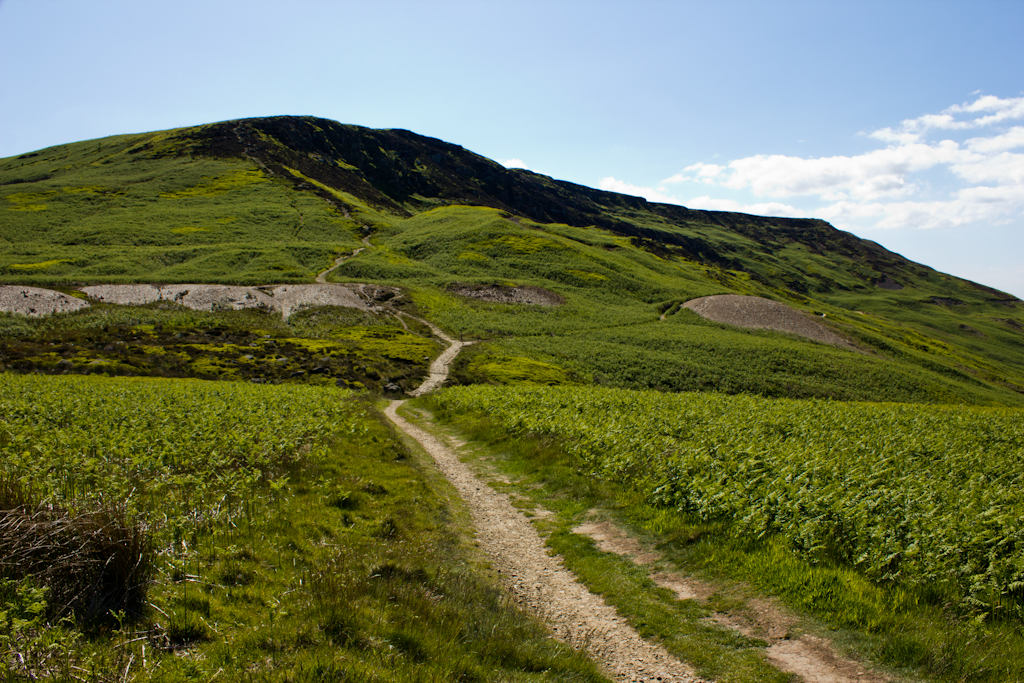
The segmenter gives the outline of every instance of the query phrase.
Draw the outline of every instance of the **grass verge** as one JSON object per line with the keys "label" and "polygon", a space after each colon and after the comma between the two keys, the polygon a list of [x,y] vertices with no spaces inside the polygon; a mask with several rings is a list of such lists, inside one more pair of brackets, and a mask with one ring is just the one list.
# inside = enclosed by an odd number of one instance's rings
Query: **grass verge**
{"label": "grass verge", "polygon": [[[514,504],[533,514],[533,509],[540,507],[554,514],[538,516],[534,521],[549,546],[562,557],[565,564],[592,591],[602,596],[644,637],[661,643],[668,651],[694,667],[700,676],[725,683],[785,683],[795,679],[771,666],[761,654],[765,642],[724,630],[707,622],[710,610],[692,601],[681,601],[670,591],[654,584],[646,569],[625,558],[599,550],[591,539],[571,532],[595,508],[614,502],[615,494],[613,487],[576,471],[561,455],[553,441],[509,441],[487,420],[465,415],[451,421],[461,433],[470,435],[477,441],[470,457],[477,468],[494,467],[513,478],[512,484],[491,484],[511,494]],[[438,429],[424,418],[423,401],[404,413],[426,429]]]}
{"label": "grass verge", "polygon": [[337,389],[175,380],[0,375],[5,420],[0,425],[0,470],[14,482],[37,481],[37,494],[57,501],[121,498],[152,534],[153,581],[148,586],[144,614],[113,613],[105,627],[84,633],[78,621],[48,617],[48,592],[28,577],[0,582],[0,680],[168,681],[606,681],[590,660],[549,637],[540,622],[518,611],[490,575],[468,539],[466,522],[441,476],[402,444],[367,402]]}
{"label": "grass verge", "polygon": [[707,634],[695,635],[706,612],[691,605],[686,609],[672,595],[650,582],[648,571],[623,558],[598,551],[590,540],[570,531],[591,512],[598,509],[655,545],[675,569],[722,586],[721,600],[742,611],[745,594],[772,594],[809,619],[806,627],[829,638],[860,659],[881,664],[900,674],[942,681],[1024,681],[1024,636],[1019,622],[1009,619],[983,622],[965,615],[956,605],[938,602],[920,593],[871,582],[854,571],[823,562],[812,564],[799,558],[777,536],[756,540],[736,537],[725,524],[703,523],[663,508],[654,507],[621,486],[586,474],[555,438],[529,436],[512,438],[494,421],[483,415],[440,414],[441,419],[486,446],[490,463],[517,482],[512,490],[524,500],[523,507],[542,505],[556,514],[539,522],[551,545],[592,589],[605,595],[642,633],[660,638],[669,650],[698,667],[701,674],[717,680],[787,680],[766,678],[750,664],[741,666],[737,651],[756,659],[757,642]]}

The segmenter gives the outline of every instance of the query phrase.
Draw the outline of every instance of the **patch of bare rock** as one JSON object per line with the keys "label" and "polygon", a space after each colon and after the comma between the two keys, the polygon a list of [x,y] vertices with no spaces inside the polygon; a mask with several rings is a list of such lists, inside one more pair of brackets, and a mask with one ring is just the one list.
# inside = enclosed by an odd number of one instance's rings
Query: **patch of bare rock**
{"label": "patch of bare rock", "polygon": [[[274,285],[254,287],[206,284],[113,284],[82,287],[80,291],[94,301],[122,305],[141,305],[161,301],[171,302],[195,310],[227,310],[260,309],[279,313],[286,319],[293,313],[304,308],[322,306],[337,306],[369,311],[378,310],[402,297],[398,288],[361,284],[316,283],[318,284]],[[0,311],[36,316],[72,311],[88,307],[90,302],[53,290],[20,286],[0,286]]]}
{"label": "patch of bare rock", "polygon": [[176,284],[172,285],[129,284],[125,285],[101,285],[85,287],[80,290],[91,298],[102,302],[123,305],[140,305],[158,301],[166,301],[176,303],[194,310],[240,310],[250,308],[261,308],[267,310],[278,309],[271,297],[255,288],[241,286]]}
{"label": "patch of bare rock", "polygon": [[557,306],[564,303],[564,298],[554,292],[535,286],[506,286],[493,284],[487,285],[456,284],[449,287],[450,292],[459,296],[497,303],[512,303],[545,306]]}
{"label": "patch of bare rock", "polygon": [[766,329],[794,334],[808,339],[854,351],[858,350],[853,344],[807,314],[781,303],[760,297],[737,295],[716,295],[694,299],[685,303],[683,307],[692,310],[700,316],[716,322],[747,328]]}
{"label": "patch of bare rock", "polygon": [[0,312],[4,312],[36,317],[78,310],[89,306],[88,302],[61,292],[42,288],[13,285],[1,285],[0,290]]}

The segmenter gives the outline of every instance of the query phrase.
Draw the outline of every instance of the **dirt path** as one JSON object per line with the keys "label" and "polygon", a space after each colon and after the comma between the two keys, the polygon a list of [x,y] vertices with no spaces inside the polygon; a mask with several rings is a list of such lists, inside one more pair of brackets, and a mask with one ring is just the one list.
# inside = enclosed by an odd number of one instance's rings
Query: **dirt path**
{"label": "dirt path", "polygon": [[[617,681],[697,682],[693,672],[662,648],[646,641],[599,597],[589,592],[557,558],[550,556],[544,542],[527,518],[511,504],[505,495],[497,492],[477,477],[459,458],[453,448],[398,415],[397,411],[404,401],[391,401],[384,413],[396,426],[418,442],[429,453],[469,507],[480,544],[520,604],[545,619],[557,637],[575,646],[584,648]],[[419,396],[434,390],[446,380],[451,362],[466,343],[453,340],[427,321],[421,321],[430,326],[435,335],[449,343],[449,348],[431,364],[429,378],[410,395]]]}
{"label": "dirt path", "polygon": [[408,395],[417,397],[431,392],[440,387],[447,378],[450,366],[462,348],[476,342],[456,341],[447,335],[438,327],[426,320],[404,313],[400,313],[401,316],[406,316],[428,326],[433,334],[449,344],[449,347],[432,362],[429,368],[429,377],[423,383]]}
{"label": "dirt path", "polygon": [[349,255],[345,255],[337,258],[332,266],[318,274],[315,278],[315,282],[325,284],[327,275],[334,270],[347,261],[356,256],[368,247],[370,247],[369,237],[367,236],[362,240],[366,247],[357,248]]}
{"label": "dirt path", "polygon": [[[779,670],[799,675],[805,683],[889,683],[890,679],[868,669],[863,664],[840,656],[829,640],[807,634],[792,634],[799,619],[775,600],[767,599],[748,600],[740,612],[716,612],[710,619],[718,625],[769,642],[764,654]],[[644,547],[637,541],[608,521],[587,523],[574,528],[572,532],[590,536],[601,550],[628,557],[640,565],[649,565],[662,559],[660,554]],[[655,583],[674,592],[682,600],[690,599],[706,602],[717,588],[675,572],[660,572],[651,575]]]}
{"label": "dirt path", "polygon": [[507,497],[477,478],[450,447],[398,415],[396,410],[404,401],[392,401],[385,412],[389,419],[426,449],[469,507],[480,544],[520,604],[543,617],[558,638],[575,646],[585,648],[594,659],[603,665],[608,675],[618,682],[660,681],[689,682],[698,680],[689,669],[660,647],[647,642],[599,597],[591,593],[565,568],[557,557],[550,556],[542,539],[527,518],[510,504]]}
{"label": "dirt path", "polygon": [[[384,414],[428,452],[468,506],[481,547],[488,555],[519,603],[544,618],[559,639],[586,650],[616,681],[698,681],[692,671],[662,648],[642,639],[612,608],[582,585],[557,557],[550,556],[543,541],[529,520],[509,502],[507,496],[494,490],[464,465],[453,447],[396,414],[403,401],[391,401]],[[743,614],[716,613],[710,618],[720,626],[769,641],[764,655],[782,671],[797,674],[807,683],[886,683],[891,680],[839,655],[828,640],[805,634],[792,637],[790,633],[798,618],[772,600],[748,600]],[[592,537],[602,550],[626,556],[641,565],[651,565],[662,558],[608,522],[583,524],[572,531]],[[424,324],[450,346],[431,364],[429,378],[409,394],[416,398],[439,388],[446,379],[451,364],[461,349],[470,343],[454,340],[430,322],[408,314],[399,313]],[[679,599],[706,601],[715,588],[673,571],[652,574],[653,581],[675,592]]]}

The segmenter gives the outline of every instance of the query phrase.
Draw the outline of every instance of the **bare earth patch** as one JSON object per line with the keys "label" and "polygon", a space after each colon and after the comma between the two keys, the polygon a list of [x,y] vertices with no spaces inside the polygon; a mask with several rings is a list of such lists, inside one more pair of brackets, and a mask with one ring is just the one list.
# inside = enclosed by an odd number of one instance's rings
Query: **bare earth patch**
{"label": "bare earth patch", "polygon": [[[721,627],[738,631],[747,636],[766,640],[769,644],[764,655],[780,670],[799,675],[805,683],[889,683],[890,679],[868,670],[861,663],[839,656],[829,640],[807,634],[794,636],[791,632],[798,622],[797,618],[775,599],[754,599],[748,601],[743,612],[716,612],[711,619]],[[637,564],[648,565],[661,559],[659,554],[648,549],[609,521],[584,523],[572,531],[592,538],[601,550],[631,558]],[[658,585],[673,591],[680,600],[694,600],[705,602],[717,591],[709,584],[675,572],[658,572],[651,577]]]}
{"label": "bare earth patch", "polygon": [[292,313],[307,307],[320,306],[336,306],[366,310],[370,308],[364,298],[360,296],[358,286],[349,286],[338,284],[319,283],[312,285],[281,285],[273,287],[271,291],[274,300],[279,307],[283,318],[287,320]]}
{"label": "bare earth patch", "polygon": [[[401,291],[394,287],[360,284],[317,283],[294,285],[273,285],[253,287],[204,284],[175,284],[165,285],[143,284],[116,284],[81,287],[81,292],[95,301],[120,305],[142,305],[159,301],[166,301],[197,310],[239,310],[253,308],[280,313],[285,319],[302,308],[318,306],[337,306],[369,311],[381,311],[387,302],[395,302],[401,295]],[[89,302],[52,290],[32,287],[0,285],[0,311],[33,316],[42,316],[89,307]]]}
{"label": "bare earth patch", "polygon": [[716,322],[747,328],[766,329],[794,334],[808,339],[854,351],[859,351],[853,344],[807,314],[775,301],[759,297],[736,295],[716,295],[689,300],[682,307],[692,310],[700,316]]}
{"label": "bare earth patch", "polygon": [[89,307],[88,302],[57,291],[34,287],[11,285],[0,285],[0,312],[6,312],[35,317],[39,317],[59,313],[73,311]]}
{"label": "bare earth patch", "polygon": [[513,303],[544,306],[556,306],[564,303],[564,298],[553,292],[539,287],[531,286],[472,285],[456,284],[449,288],[450,292],[459,296],[497,303]]}

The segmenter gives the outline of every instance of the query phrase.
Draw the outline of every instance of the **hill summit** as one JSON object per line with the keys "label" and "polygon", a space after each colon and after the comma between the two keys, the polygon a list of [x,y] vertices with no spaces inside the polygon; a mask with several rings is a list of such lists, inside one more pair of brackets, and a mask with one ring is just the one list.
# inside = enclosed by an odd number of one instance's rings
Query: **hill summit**
{"label": "hill summit", "polygon": [[[586,187],[503,165],[450,143],[402,130],[375,130],[312,117],[281,116],[229,121],[179,129],[72,143],[0,160],[0,235],[7,245],[0,259],[0,283],[79,290],[86,285],[141,283],[160,285],[196,283],[257,286],[312,283],[314,279],[401,287],[416,310],[454,334],[490,341],[474,348],[455,375],[465,381],[593,382],[671,390],[710,389],[791,396],[1020,404],[1024,383],[1021,302],[1008,294],[935,271],[818,220],[761,217],[737,213],[694,210]],[[695,298],[725,294],[761,297],[804,312],[849,344],[847,349],[798,340],[781,332],[752,332],[702,318],[681,305]]]}

